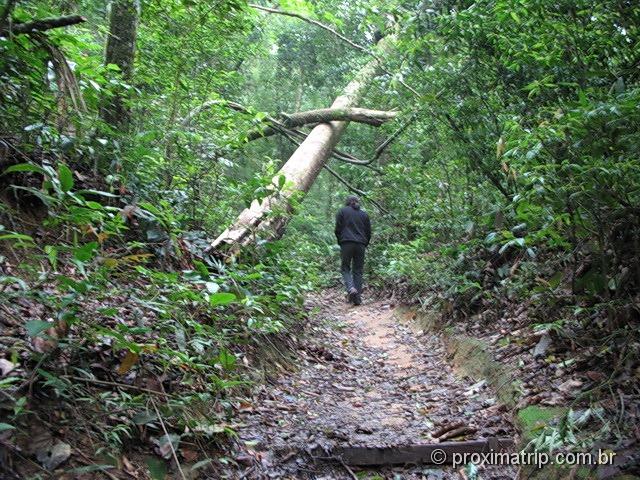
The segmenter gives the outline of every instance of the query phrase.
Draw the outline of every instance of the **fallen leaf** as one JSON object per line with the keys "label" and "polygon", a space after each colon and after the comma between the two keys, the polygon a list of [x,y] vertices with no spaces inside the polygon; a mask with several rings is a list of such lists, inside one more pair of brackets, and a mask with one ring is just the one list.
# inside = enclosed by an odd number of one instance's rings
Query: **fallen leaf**
{"label": "fallen leaf", "polygon": [[564,393],[571,393],[571,392],[576,390],[583,385],[583,382],[579,380],[575,379],[570,379],[557,386],[558,390]]}
{"label": "fallen leaf", "polygon": [[130,474],[133,475],[137,472],[134,466],[129,460],[126,456],[122,456],[122,461],[125,471]]}
{"label": "fallen leaf", "polygon": [[62,442],[58,442],[60,443],[55,444],[51,450],[48,458],[43,464],[45,468],[49,470],[53,470],[66,461],[70,457],[71,453],[71,448],[69,444]]}
{"label": "fallen leaf", "polygon": [[15,369],[16,366],[17,365],[5,359],[0,359],[0,368],[1,376],[5,376],[13,370]]}
{"label": "fallen leaf", "polygon": [[186,462],[191,462],[195,461],[198,457],[198,452],[194,450],[188,449],[181,449],[180,453]]}
{"label": "fallen leaf", "polygon": [[584,373],[590,380],[595,381],[601,381],[607,378],[602,372],[594,371],[588,371]]}
{"label": "fallen leaf", "polygon": [[180,436],[175,434],[171,434],[167,435],[164,435],[158,439],[153,440],[157,447],[157,451],[163,458],[168,459],[173,455],[172,448],[173,445],[173,450],[177,450],[180,442]]}
{"label": "fallen leaf", "polygon": [[127,373],[139,360],[139,355],[131,351],[127,351],[127,353],[124,358],[120,364],[118,368],[118,374],[123,375]]}

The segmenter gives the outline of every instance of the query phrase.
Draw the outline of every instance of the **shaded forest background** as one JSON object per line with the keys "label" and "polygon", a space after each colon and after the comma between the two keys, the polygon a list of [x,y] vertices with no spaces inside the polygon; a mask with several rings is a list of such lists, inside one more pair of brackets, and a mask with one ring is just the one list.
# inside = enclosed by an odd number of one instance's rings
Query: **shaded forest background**
{"label": "shaded forest background", "polygon": [[[481,0],[477,1],[284,1],[268,6],[331,26],[333,33],[302,20],[253,8],[242,1],[146,0],[82,1],[6,0],[0,12],[0,307],[2,325],[1,436],[9,446],[33,435],[37,417],[72,430],[107,452],[121,451],[141,435],[169,459],[182,441],[222,443],[233,432],[234,396],[262,375],[262,365],[278,361],[279,346],[301,328],[304,292],[337,284],[337,248],[333,234],[333,216],[349,191],[358,190],[375,227],[366,270],[370,290],[437,311],[444,322],[472,331],[495,328],[508,342],[512,332],[524,329],[551,337],[558,352],[545,362],[567,374],[584,371],[586,382],[572,400],[583,407],[601,402],[603,424],[620,439],[638,435],[620,414],[620,398],[637,401],[639,390],[638,336],[640,272],[639,66],[640,6],[632,1]],[[327,107],[360,67],[370,61],[380,36],[397,35],[392,52],[384,52],[384,71],[374,79],[359,107],[399,112],[395,119],[379,127],[350,123],[338,149],[369,164],[361,167],[334,158],[320,176],[307,196],[295,198],[293,215],[282,240],[258,240],[233,261],[216,259],[203,252],[243,208],[283,187],[272,178],[297,146],[283,134],[250,140],[253,132],[277,115]],[[85,17],[68,27],[20,32],[20,26],[32,21],[73,15]],[[116,29],[135,43],[107,46]],[[139,430],[152,422],[153,440]],[[155,422],[159,411],[171,433]],[[357,48],[335,35],[336,31],[365,49]],[[391,137],[393,141],[376,155],[376,149]]]}

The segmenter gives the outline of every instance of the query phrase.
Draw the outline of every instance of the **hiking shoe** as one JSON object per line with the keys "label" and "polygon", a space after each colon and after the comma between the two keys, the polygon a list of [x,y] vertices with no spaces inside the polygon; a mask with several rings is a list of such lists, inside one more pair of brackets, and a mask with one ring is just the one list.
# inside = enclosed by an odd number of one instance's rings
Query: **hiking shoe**
{"label": "hiking shoe", "polygon": [[355,305],[361,305],[362,303],[362,299],[360,294],[358,293],[356,293],[353,303]]}
{"label": "hiking shoe", "polygon": [[353,288],[351,288],[348,293],[348,299],[349,303],[355,303],[359,295],[357,289]]}

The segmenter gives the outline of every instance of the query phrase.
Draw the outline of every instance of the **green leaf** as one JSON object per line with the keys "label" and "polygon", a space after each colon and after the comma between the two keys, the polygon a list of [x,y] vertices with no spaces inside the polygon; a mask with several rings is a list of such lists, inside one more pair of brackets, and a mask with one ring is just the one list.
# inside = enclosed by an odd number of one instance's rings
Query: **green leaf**
{"label": "green leaf", "polygon": [[144,425],[156,421],[157,417],[155,413],[151,412],[145,412],[139,412],[135,414],[132,418],[133,422],[137,425]]}
{"label": "green leaf", "polygon": [[221,349],[218,356],[217,362],[226,370],[232,370],[235,368],[237,361],[236,357],[232,353],[225,349]]}
{"label": "green leaf", "polygon": [[33,242],[33,238],[30,236],[22,234],[15,233],[12,233],[8,234],[0,235],[0,240],[7,240],[11,239],[18,240],[23,240]]}
{"label": "green leaf", "polygon": [[67,277],[63,275],[58,275],[56,279],[60,285],[68,288],[69,289],[82,294],[87,292],[89,288],[89,283],[85,281],[78,282],[71,278]]}
{"label": "green leaf", "polygon": [[9,167],[2,173],[5,174],[17,172],[35,172],[40,173],[44,175],[46,174],[45,170],[41,167],[33,164],[27,163],[23,163],[21,164],[17,164]]}
{"label": "green leaf", "polygon": [[210,276],[210,273],[207,267],[203,262],[196,260],[194,260],[194,265],[200,276],[203,280],[209,280]]}
{"label": "green leaf", "polygon": [[58,268],[57,267],[58,252],[56,247],[51,245],[45,245],[44,250],[52,267],[54,271]]}
{"label": "green leaf", "polygon": [[556,288],[560,283],[563,277],[563,273],[562,271],[558,271],[548,280],[549,286],[552,288]]}
{"label": "green leaf", "polygon": [[167,470],[166,463],[162,460],[152,457],[146,458],[146,462],[151,478],[154,480],[165,480],[167,475]]}
{"label": "green leaf", "polygon": [[39,335],[39,334],[53,326],[53,323],[39,320],[31,320],[25,323],[25,328],[30,337],[35,337]]}
{"label": "green leaf", "polygon": [[63,192],[68,192],[73,188],[74,182],[73,178],[73,174],[69,167],[64,164],[60,164],[58,168],[58,174],[61,186]]}
{"label": "green leaf", "polygon": [[93,256],[95,251],[98,247],[98,243],[94,241],[95,242],[90,242],[78,248],[74,249],[73,254],[74,258],[79,261],[84,262],[90,260]]}
{"label": "green leaf", "polygon": [[75,192],[77,194],[82,195],[86,194],[93,195],[97,195],[112,198],[119,198],[119,195],[113,194],[108,192],[96,190],[94,189],[83,189]]}
{"label": "green leaf", "polygon": [[0,423],[0,432],[1,432],[14,429],[16,428],[12,425],[5,423]]}
{"label": "green leaf", "polygon": [[98,471],[103,471],[115,468],[113,465],[103,464],[93,464],[85,466],[75,468],[65,471],[68,473],[82,474],[87,473]]}
{"label": "green leaf", "polygon": [[205,459],[194,464],[191,468],[191,472],[193,472],[205,466],[210,464],[214,460],[210,459]]}
{"label": "green leaf", "polygon": [[211,295],[209,300],[211,305],[214,306],[228,305],[236,300],[236,296],[232,293],[225,292],[222,292]]}
{"label": "green leaf", "polygon": [[0,276],[0,284],[12,284],[14,283],[18,285],[20,289],[24,290],[28,290],[28,286],[24,280],[18,277],[10,276]]}

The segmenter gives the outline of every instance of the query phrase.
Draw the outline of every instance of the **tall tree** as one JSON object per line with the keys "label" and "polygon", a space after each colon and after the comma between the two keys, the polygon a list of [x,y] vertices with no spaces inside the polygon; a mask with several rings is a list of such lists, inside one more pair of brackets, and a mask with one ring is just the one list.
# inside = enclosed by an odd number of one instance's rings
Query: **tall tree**
{"label": "tall tree", "polygon": [[[140,9],[139,0],[112,0],[109,22],[109,33],[106,45],[105,58],[105,65],[114,64],[120,69],[123,81],[130,82],[133,75],[137,32]],[[103,105],[101,114],[105,122],[116,128],[126,128],[130,121],[130,113],[127,103],[128,90],[119,87],[114,93],[108,104]]]}

